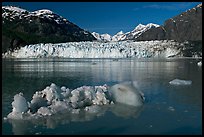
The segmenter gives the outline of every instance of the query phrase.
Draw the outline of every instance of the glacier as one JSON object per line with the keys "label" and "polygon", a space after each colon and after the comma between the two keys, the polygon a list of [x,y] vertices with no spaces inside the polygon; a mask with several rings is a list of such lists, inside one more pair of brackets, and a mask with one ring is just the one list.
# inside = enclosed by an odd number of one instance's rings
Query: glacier
{"label": "glacier", "polygon": [[182,51],[185,47],[184,48],[184,43],[179,43],[175,41],[171,40],[156,40],[154,41],[141,41],[137,42],[131,41],[109,42],[100,42],[96,41],[92,42],[89,41],[85,42],[75,42],[59,43],[55,44],[49,43],[43,44],[43,43],[28,45],[25,46],[15,50],[2,53],[2,58],[47,58],[51,57],[68,58],[150,58],[152,57],[157,58],[161,58],[178,57],[183,56]]}

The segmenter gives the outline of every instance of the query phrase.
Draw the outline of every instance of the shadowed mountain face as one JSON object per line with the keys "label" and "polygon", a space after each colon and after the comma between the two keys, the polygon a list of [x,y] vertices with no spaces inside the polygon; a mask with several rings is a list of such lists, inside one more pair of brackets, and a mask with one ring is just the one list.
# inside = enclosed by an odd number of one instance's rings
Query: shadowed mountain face
{"label": "shadowed mountain face", "polygon": [[164,25],[159,27],[150,29],[142,34],[141,36],[135,39],[136,40],[138,41],[143,40],[164,40],[162,39],[175,40],[180,42],[187,41],[202,41],[202,4],[200,4],[193,8],[188,10],[184,12],[179,15],[169,19],[164,22]]}
{"label": "shadowed mountain face", "polygon": [[91,33],[82,29],[76,25],[61,16],[60,16],[49,10],[40,10],[32,12],[16,7],[8,6],[2,6],[2,52],[4,52],[9,48],[14,49],[14,48],[22,46],[26,44],[45,43],[59,43],[63,42],[80,41],[90,41],[95,40]]}

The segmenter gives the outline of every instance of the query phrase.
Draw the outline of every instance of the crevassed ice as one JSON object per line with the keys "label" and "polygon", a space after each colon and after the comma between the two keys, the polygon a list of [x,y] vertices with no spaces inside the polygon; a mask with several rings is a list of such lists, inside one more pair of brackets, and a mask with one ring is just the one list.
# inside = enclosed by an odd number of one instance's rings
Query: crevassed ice
{"label": "crevassed ice", "polygon": [[73,58],[131,58],[142,58],[157,57],[166,58],[174,56],[182,56],[180,49],[183,49],[177,47],[181,44],[177,42],[164,40],[165,41],[147,41],[135,42],[131,41],[113,42],[104,43],[102,42],[73,42],[63,43],[53,44],[49,43],[45,44],[40,44],[28,45],[12,52],[10,51],[7,52],[2,54],[3,59],[4,58],[41,58],[52,57]]}

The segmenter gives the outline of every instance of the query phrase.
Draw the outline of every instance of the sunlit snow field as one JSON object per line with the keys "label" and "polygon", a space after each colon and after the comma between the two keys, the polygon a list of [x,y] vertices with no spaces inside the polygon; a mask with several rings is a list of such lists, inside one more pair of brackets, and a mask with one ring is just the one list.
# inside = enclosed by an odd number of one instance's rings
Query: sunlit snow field
{"label": "sunlit snow field", "polygon": [[[99,59],[41,59],[2,59],[2,134],[202,134],[202,65],[201,67],[197,65],[198,59],[189,59],[185,58],[181,59]],[[137,81],[139,90],[143,92],[145,96],[145,102],[143,106],[137,110],[135,110],[129,106],[119,105],[113,109],[108,109],[105,107],[96,115],[82,115],[78,116],[74,115],[71,116],[66,114],[48,118],[48,119],[30,121],[16,120],[4,121],[3,118],[7,116],[12,110],[11,103],[15,94],[22,92],[26,99],[30,101],[34,93],[43,89],[52,83],[60,86],[65,86],[72,89],[86,85],[89,86],[94,86],[107,84],[109,86],[125,81]],[[193,84],[176,86],[168,84],[170,81],[177,78],[180,79],[191,80]]]}

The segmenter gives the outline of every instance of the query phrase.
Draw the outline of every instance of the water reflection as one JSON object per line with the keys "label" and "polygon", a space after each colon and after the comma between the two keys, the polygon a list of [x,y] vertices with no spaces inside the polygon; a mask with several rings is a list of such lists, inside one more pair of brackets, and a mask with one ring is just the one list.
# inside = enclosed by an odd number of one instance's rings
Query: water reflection
{"label": "water reflection", "polygon": [[[159,75],[163,75],[165,78],[165,75],[170,75],[178,73],[178,67],[183,65],[176,61],[168,61],[170,62],[162,61],[163,62],[157,61],[148,61],[129,60],[121,59],[120,61],[106,60],[94,60],[94,59],[87,61],[88,60],[71,59],[73,60],[67,59],[68,60],[63,59],[57,61],[53,59],[53,60],[42,61],[44,60],[40,61],[36,59],[24,59],[23,61],[17,60],[10,61],[6,60],[3,63],[3,71],[8,71],[13,72],[16,76],[31,77],[55,77],[57,72],[58,77],[67,77],[73,74],[80,73],[84,73],[88,75],[94,75],[94,80],[101,81],[101,77],[105,81],[126,81],[130,78],[133,80],[143,78],[146,76],[151,76],[148,74]],[[95,63],[94,65],[91,63]]]}
{"label": "water reflection", "polygon": [[22,120],[8,119],[8,122],[11,123],[12,127],[12,132],[13,130],[14,135],[23,135],[27,133],[31,127],[37,127],[41,126],[45,127],[49,129],[55,129],[57,126],[67,124],[71,122],[82,122],[91,121],[95,119],[98,117],[105,115],[105,111],[109,111],[115,115],[115,116],[123,118],[131,118],[131,117],[135,118],[139,117],[140,113],[142,110],[142,106],[140,107],[135,107],[122,104],[113,104],[115,105],[104,106],[100,106],[100,108],[94,113],[92,113],[82,110],[79,111],[79,114],[74,114],[67,111],[65,111],[62,113],[47,117],[36,119],[26,120]]}

